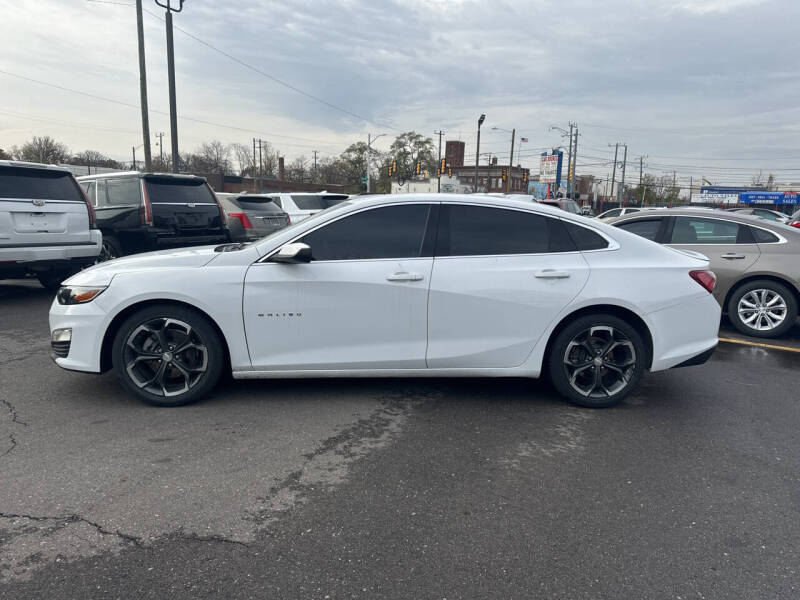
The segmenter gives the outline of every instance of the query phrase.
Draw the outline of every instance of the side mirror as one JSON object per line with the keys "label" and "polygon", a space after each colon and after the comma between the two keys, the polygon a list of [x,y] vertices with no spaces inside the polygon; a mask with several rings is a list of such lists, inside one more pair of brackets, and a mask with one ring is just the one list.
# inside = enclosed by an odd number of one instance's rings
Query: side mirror
{"label": "side mirror", "polygon": [[310,246],[304,243],[298,242],[286,244],[279,249],[277,253],[273,254],[270,259],[271,262],[286,263],[309,263],[312,259],[312,254]]}

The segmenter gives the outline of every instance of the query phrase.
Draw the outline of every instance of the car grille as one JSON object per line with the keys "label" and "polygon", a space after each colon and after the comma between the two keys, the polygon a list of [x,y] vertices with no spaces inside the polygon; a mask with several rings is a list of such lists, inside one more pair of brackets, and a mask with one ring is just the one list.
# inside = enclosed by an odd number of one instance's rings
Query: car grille
{"label": "car grille", "polygon": [[65,341],[55,342],[51,341],[52,354],[56,357],[65,358],[68,356],[71,342],[69,341]]}

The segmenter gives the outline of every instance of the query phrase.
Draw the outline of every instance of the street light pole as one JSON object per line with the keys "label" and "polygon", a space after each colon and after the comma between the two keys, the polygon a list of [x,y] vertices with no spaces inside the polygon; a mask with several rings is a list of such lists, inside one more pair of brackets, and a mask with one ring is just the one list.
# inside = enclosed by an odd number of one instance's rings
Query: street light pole
{"label": "street light pole", "polygon": [[171,6],[171,2],[176,0],[167,0],[165,5],[162,0],[155,0],[157,4],[166,10],[165,18],[166,28],[167,53],[168,71],[169,95],[172,162],[172,172],[176,174],[179,170],[179,157],[177,123],[174,58],[173,28],[172,21],[172,12],[181,12],[183,6],[184,0],[177,0],[180,6],[176,9]]}
{"label": "street light pole", "polygon": [[515,133],[515,128],[512,128],[511,149],[510,153],[510,157],[509,170],[507,175],[505,189],[506,193],[508,193],[510,188],[510,183],[512,178],[513,162],[514,153]]}
{"label": "street light pole", "polygon": [[480,132],[481,126],[485,119],[485,114],[481,114],[478,120],[477,138],[476,157],[475,165],[474,188],[474,193],[477,193],[478,189],[478,173],[479,167],[480,145]]}
{"label": "street light pole", "polygon": [[383,132],[374,138],[371,138],[371,133],[368,133],[368,140],[366,162],[366,192],[369,194],[371,191],[370,179],[371,157],[371,143],[381,137],[387,135]]}
{"label": "street light pole", "polygon": [[144,149],[145,171],[149,172],[152,171],[150,139],[149,121],[147,91],[146,74],[146,68],[142,10],[142,0],[136,0],[137,33],[140,77],[140,98]]}

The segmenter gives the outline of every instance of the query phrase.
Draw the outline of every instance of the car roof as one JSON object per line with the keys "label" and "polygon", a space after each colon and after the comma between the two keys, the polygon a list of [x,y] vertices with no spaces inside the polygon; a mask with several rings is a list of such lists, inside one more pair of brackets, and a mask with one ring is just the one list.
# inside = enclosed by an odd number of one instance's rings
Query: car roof
{"label": "car roof", "polygon": [[120,171],[116,172],[92,174],[78,177],[78,181],[101,179],[110,179],[115,178],[136,176],[139,177],[148,177],[152,176],[161,178],[162,177],[172,178],[193,179],[205,180],[206,179],[192,174],[172,173],[144,172],[140,171]]}
{"label": "car roof", "polygon": [[[717,218],[745,224],[755,225],[764,228],[776,228],[782,232],[788,230],[796,230],[796,228],[792,228],[776,221],[771,221],[752,215],[717,209],[698,210],[698,207],[684,207],[680,208],[670,208],[659,211],[658,218],[666,216],[696,216],[700,215],[704,218]],[[643,214],[641,212],[610,219],[605,223],[613,225],[624,221],[638,219],[656,218],[656,215],[650,214]]]}
{"label": "car roof", "polygon": [[52,170],[70,173],[71,172],[68,168],[57,165],[11,160],[0,160],[0,167],[4,166],[9,167],[18,167],[36,169],[43,169]]}

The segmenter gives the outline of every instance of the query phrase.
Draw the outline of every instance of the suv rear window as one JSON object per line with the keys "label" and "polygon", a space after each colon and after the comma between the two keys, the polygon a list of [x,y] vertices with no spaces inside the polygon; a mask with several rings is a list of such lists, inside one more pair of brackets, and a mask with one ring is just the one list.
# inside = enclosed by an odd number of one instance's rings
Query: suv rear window
{"label": "suv rear window", "polygon": [[163,203],[212,203],[216,204],[216,200],[206,185],[205,180],[161,177],[147,177],[145,182],[150,202],[154,204]]}
{"label": "suv rear window", "polygon": [[9,198],[23,198],[53,200],[85,201],[77,183],[69,172],[46,169],[36,169],[21,167],[2,167],[0,171],[0,197]]}
{"label": "suv rear window", "polygon": [[323,210],[347,200],[347,195],[339,195],[327,194],[325,195],[292,195],[290,196],[300,210]]}
{"label": "suv rear window", "polygon": [[282,209],[269,197],[259,196],[244,195],[242,196],[229,198],[230,203],[244,210],[255,210],[263,212],[282,213]]}

